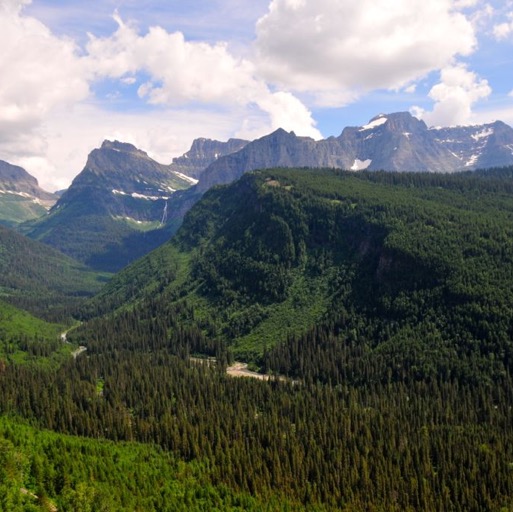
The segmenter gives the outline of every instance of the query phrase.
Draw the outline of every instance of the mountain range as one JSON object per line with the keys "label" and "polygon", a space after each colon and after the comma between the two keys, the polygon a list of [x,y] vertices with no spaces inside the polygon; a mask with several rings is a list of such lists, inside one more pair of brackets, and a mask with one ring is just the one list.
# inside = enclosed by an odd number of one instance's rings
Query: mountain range
{"label": "mountain range", "polygon": [[[489,124],[468,127],[431,128],[407,112],[377,115],[362,127],[346,127],[339,136],[318,141],[279,129],[268,135],[250,142],[240,139],[232,139],[222,142],[201,138],[194,141],[189,151],[168,165],[158,163],[133,145],[115,141],[105,141],[101,147],[92,151],[83,170],[58,200],[48,214],[24,224],[19,229],[29,236],[44,242],[83,262],[100,270],[115,271],[161,244],[175,232],[187,212],[211,186],[230,183],[250,170],[285,167],[339,168],[355,171],[366,170],[452,172],[513,165],[513,128],[499,121]],[[30,194],[25,188],[22,194]]]}
{"label": "mountain range", "polygon": [[[511,407],[513,356],[513,167],[450,173],[362,171],[319,168],[278,168],[248,172],[232,183],[203,190],[202,182],[236,178],[237,159],[249,167],[278,159],[284,167],[301,153],[305,162],[333,142],[301,138],[281,130],[225,156],[214,155],[196,185],[184,178],[131,145],[107,141],[91,155],[85,169],[44,220],[23,227],[39,228],[41,239],[60,234],[55,240],[96,266],[119,265],[122,258],[134,257],[177,226],[165,218],[164,211],[192,205],[175,236],[112,277],[93,272],[50,247],[0,226],[0,500],[6,510],[189,510],[258,510],[326,512],[330,510],[510,510],[512,502],[513,414]],[[497,154],[508,155],[508,130],[499,126],[474,128],[457,142],[450,133],[434,130],[433,146],[424,145],[424,158],[449,151],[470,169],[495,144]],[[352,134],[362,144],[398,136],[385,131],[391,120],[382,115]],[[234,357],[262,373],[246,372],[259,379],[232,379]],[[109,282],[92,298],[84,302],[108,278]]]}
{"label": "mountain range", "polygon": [[174,197],[169,207],[169,218],[179,223],[187,211],[210,188],[215,185],[231,183],[246,172],[259,169],[283,167],[337,168],[355,171],[368,170],[380,170],[404,172],[458,172],[513,164],[513,128],[500,121],[490,124],[467,127],[431,128],[407,112],[380,115],[372,118],[366,126],[345,128],[339,136],[316,141],[308,137],[301,137],[281,129],[248,144],[238,151],[215,160],[203,171],[198,184]]}
{"label": "mountain range", "polygon": [[257,169],[277,167],[318,167],[337,168],[356,171],[365,170],[453,172],[513,164],[513,129],[500,121],[494,123],[470,127],[428,128],[425,123],[406,112],[375,116],[368,124],[361,127],[346,127],[339,136],[318,141],[305,137],[298,137],[292,132],[288,133],[281,129],[267,136],[252,142],[237,152],[216,160],[204,171],[197,189],[203,192],[215,184],[231,182],[245,172]]}

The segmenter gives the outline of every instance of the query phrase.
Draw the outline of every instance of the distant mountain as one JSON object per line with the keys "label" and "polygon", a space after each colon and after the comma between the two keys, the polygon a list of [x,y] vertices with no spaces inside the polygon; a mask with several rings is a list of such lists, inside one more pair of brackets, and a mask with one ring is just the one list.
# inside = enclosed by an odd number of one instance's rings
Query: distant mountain
{"label": "distant mountain", "polygon": [[158,221],[162,218],[165,202],[176,190],[185,189],[196,183],[194,179],[173,171],[167,166],[154,161],[146,153],[127,143],[104,141],[101,148],[93,150],[89,155],[85,168],[73,181],[70,187],[64,192],[52,211],[64,210],[69,207],[75,209],[79,206],[79,215],[90,213],[107,213],[113,216],[119,216],[139,222]]}
{"label": "distant mountain", "polygon": [[51,245],[97,269],[115,271],[159,245],[174,233],[188,210],[214,185],[231,183],[252,170],[282,167],[338,168],[355,171],[368,170],[454,172],[490,166],[513,165],[513,129],[501,122],[471,127],[431,128],[407,112],[377,115],[362,127],[346,127],[339,136],[317,141],[280,129],[251,143],[237,138],[224,142],[197,138],[188,152],[168,165],[158,164],[144,152],[129,144],[108,141],[90,154],[86,166],[52,209],[49,216],[24,228],[28,235]]}
{"label": "distant mountain", "polygon": [[319,143],[308,137],[298,137],[292,132],[288,133],[281,128],[272,133],[248,144],[239,151],[218,159],[212,163],[205,169],[195,190],[203,193],[214,185],[230,183],[237,179],[247,171],[276,167],[292,167],[296,166],[311,167],[323,167],[328,166],[329,154]]}
{"label": "distant mountain", "polygon": [[339,136],[317,141],[307,137],[300,137],[281,129],[245,145],[241,150],[217,159],[204,170],[197,185],[175,196],[169,206],[169,218],[178,223],[191,206],[212,186],[230,183],[239,178],[246,172],[259,169],[286,167],[338,168],[355,171],[372,170],[427,172],[455,172],[487,167],[507,166],[513,164],[513,129],[502,122],[469,127],[431,128],[407,112],[381,114],[370,120],[368,124],[360,127],[346,127]]}
{"label": "distant mountain", "polygon": [[437,142],[448,149],[466,169],[482,169],[510,165],[513,160],[513,131],[511,127],[500,121],[493,122],[495,123],[473,126],[431,129],[431,131],[435,136]]}
{"label": "distant mountain", "polygon": [[204,191],[215,184],[228,183],[250,170],[278,167],[331,167],[356,171],[365,170],[452,172],[488,167],[513,165],[513,129],[502,122],[478,126],[429,129],[425,123],[406,112],[375,116],[368,124],[361,127],[346,127],[339,136],[317,141],[280,130],[248,144],[239,151],[216,160],[205,170],[197,187],[197,191]]}
{"label": "distant mountain", "polygon": [[367,169],[372,170],[405,171],[452,172],[462,169],[465,165],[450,150],[438,142],[434,133],[429,129],[425,123],[406,112],[387,115],[380,115],[372,119],[368,124],[361,127],[351,127],[345,128],[339,137],[331,141],[332,144],[337,143],[344,160],[343,168],[356,171]]}
{"label": "distant mountain", "polygon": [[170,167],[173,171],[181,173],[190,177],[199,179],[202,173],[211,163],[224,156],[238,151],[248,144],[248,141],[240,139],[230,139],[225,142],[203,138],[194,139],[190,150],[180,157],[174,158]]}
{"label": "distant mountain", "polygon": [[83,170],[62,195],[46,217],[23,227],[24,232],[31,237],[42,241],[87,264],[103,270],[116,270],[151,249],[152,245],[139,241],[133,244],[133,236],[140,232],[157,229],[166,219],[166,203],[175,191],[189,187],[197,181],[155,161],[144,152],[132,145],[115,141],[105,141],[100,148],[92,151]]}
{"label": "distant mountain", "polygon": [[42,216],[54,205],[57,200],[57,196],[46,191],[40,188],[37,180],[22,168],[0,160],[0,224],[14,226],[22,222]]}

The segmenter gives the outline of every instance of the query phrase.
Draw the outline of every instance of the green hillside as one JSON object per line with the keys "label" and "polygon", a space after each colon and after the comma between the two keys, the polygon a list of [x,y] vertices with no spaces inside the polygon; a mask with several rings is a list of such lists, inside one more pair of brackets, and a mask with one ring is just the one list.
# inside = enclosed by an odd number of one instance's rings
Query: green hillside
{"label": "green hillside", "polygon": [[20,336],[24,336],[33,338],[38,337],[45,339],[57,338],[59,333],[62,332],[62,325],[49,323],[39,319],[28,313],[0,300],[0,328],[1,338]]}
{"label": "green hillside", "polygon": [[212,486],[205,483],[204,469],[197,463],[186,464],[158,448],[134,443],[115,443],[61,435],[46,431],[37,430],[17,420],[0,417],[0,510],[12,512],[41,511],[62,510],[73,512],[97,511],[116,512],[140,510],[165,512],[217,510],[230,511],[248,511],[279,510],[271,503],[265,504],[245,494],[232,492],[224,486]]}
{"label": "green hillside", "polygon": [[37,203],[31,198],[27,198],[20,195],[10,194],[3,194],[0,190],[0,224],[11,227],[14,227],[21,223],[31,220],[37,219],[47,214],[47,209],[42,205]]}
{"label": "green hillside", "polygon": [[109,276],[97,273],[57,251],[45,245],[29,239],[7,228],[0,226],[0,298],[19,308],[29,311],[38,317],[53,321],[63,321],[69,318],[71,314],[84,299],[98,291]]}
{"label": "green hillside", "polygon": [[[160,227],[159,221],[137,223],[135,220],[119,216],[115,217],[103,212],[98,212],[98,197],[102,195],[97,192],[93,198],[82,198],[86,203],[96,208],[95,212],[80,212],[80,204],[76,205],[72,204],[62,210],[58,210],[43,218],[20,226],[19,230],[31,238],[42,242],[61,251],[70,257],[100,272],[114,272],[118,271],[136,259],[146,254],[170,237]],[[158,215],[162,215],[163,201]],[[101,198],[107,201],[112,198]]]}
{"label": "green hillside", "polygon": [[71,353],[74,347],[62,341],[61,334],[66,328],[62,325],[43,321],[22,310],[16,308],[0,300],[0,365],[34,363],[45,366],[58,366],[67,358],[71,357]]}
{"label": "green hillside", "polygon": [[[30,450],[48,457],[48,473],[40,469],[39,460],[31,460],[28,482],[16,472],[20,486],[45,496],[64,510],[73,509],[67,500],[89,496],[82,510],[164,509],[166,501],[191,510],[298,510],[406,512],[450,510],[456,512],[504,511],[513,509],[513,168],[457,175],[370,173],[351,173],[331,170],[280,169],[247,174],[234,184],[210,190],[189,213],[175,238],[118,274],[82,310],[83,323],[67,335],[72,344],[87,346],[86,355],[64,358],[59,366],[18,364],[15,360],[0,367],[0,415],[18,415],[41,427],[70,435],[109,439],[117,444],[66,437],[53,465],[53,449],[41,439]],[[247,360],[273,376],[268,380],[232,378],[225,369],[235,357]],[[135,456],[120,452],[129,440],[144,443],[145,447],[128,446],[129,453],[145,453],[141,461],[163,472],[160,479]],[[4,452],[23,459],[25,450],[11,439]],[[175,461],[180,469],[175,494],[168,492]],[[76,453],[77,474],[67,470],[66,455]],[[184,495],[181,490],[186,466],[193,473]],[[103,449],[101,470],[93,458]],[[11,485],[8,497],[20,499]],[[116,466],[127,475],[119,481]]]}
{"label": "green hillside", "polygon": [[91,303],[89,314],[104,313],[132,302],[141,311],[148,307],[159,308],[159,320],[167,330],[175,322],[186,322],[220,345],[227,345],[236,356],[263,362],[263,353],[289,338],[306,334],[314,326],[339,324],[345,338],[368,342],[372,350],[386,351],[398,357],[406,356],[402,348],[405,337],[420,336],[426,341],[414,348],[415,358],[428,358],[435,372],[434,358],[451,358],[451,364],[461,365],[461,355],[478,356],[492,373],[495,363],[486,358],[491,351],[509,352],[513,296],[513,250],[512,235],[513,199],[510,183],[511,169],[490,176],[368,173],[357,174],[331,171],[276,170],[250,174],[231,186],[212,190],[192,209],[175,239],[119,274]]}

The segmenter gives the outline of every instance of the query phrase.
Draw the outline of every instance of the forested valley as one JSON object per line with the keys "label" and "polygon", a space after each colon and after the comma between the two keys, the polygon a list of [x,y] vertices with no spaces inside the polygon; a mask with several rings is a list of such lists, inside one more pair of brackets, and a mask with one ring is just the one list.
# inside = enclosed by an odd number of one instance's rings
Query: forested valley
{"label": "forested valley", "polygon": [[[513,168],[453,175],[373,172],[351,173],[333,170],[279,169],[250,173],[231,186],[214,188],[190,211],[175,238],[115,276],[101,292],[82,306],[67,337],[72,347],[88,347],[79,357],[65,357],[57,364],[40,364],[37,356],[19,362],[4,351],[0,363],[0,467],[0,510],[233,510],[513,511]],[[225,368],[237,358],[272,376],[268,381],[228,377]]]}

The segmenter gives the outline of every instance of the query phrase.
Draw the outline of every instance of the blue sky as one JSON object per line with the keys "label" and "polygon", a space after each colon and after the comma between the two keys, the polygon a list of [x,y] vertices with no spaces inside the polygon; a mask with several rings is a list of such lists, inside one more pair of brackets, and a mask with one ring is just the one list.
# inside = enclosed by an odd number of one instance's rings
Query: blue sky
{"label": "blue sky", "polygon": [[358,0],[195,0],[97,0],[90,2],[71,0],[0,0],[0,73],[0,159],[22,165],[49,190],[66,187],[85,165],[87,154],[107,138],[131,142],[165,164],[186,151],[196,136],[225,140],[230,137],[257,138],[279,127],[316,138],[338,135],[347,125],[362,125],[379,113],[410,111],[430,125],[478,124],[500,119],[513,126],[513,0]]}

